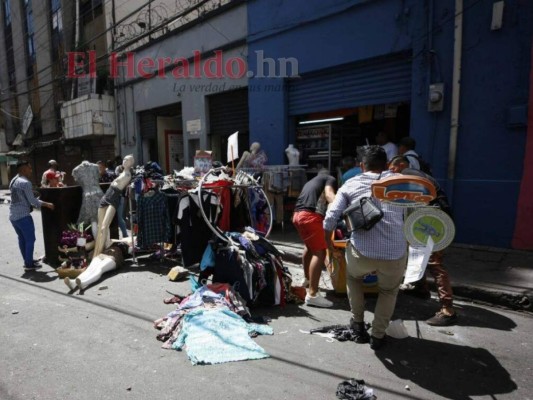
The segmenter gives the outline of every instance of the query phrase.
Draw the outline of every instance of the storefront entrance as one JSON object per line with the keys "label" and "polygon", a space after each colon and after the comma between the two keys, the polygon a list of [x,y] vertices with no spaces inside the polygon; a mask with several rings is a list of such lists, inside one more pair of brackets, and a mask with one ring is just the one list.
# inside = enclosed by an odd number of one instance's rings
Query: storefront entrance
{"label": "storefront entrance", "polygon": [[409,135],[411,84],[412,69],[409,54],[403,53],[389,57],[341,66],[304,75],[299,80],[289,83],[289,112],[291,119],[292,137],[301,155],[301,162],[308,165],[308,173],[313,174],[321,168],[328,168],[334,174],[343,156],[358,156],[358,148],[370,144],[376,144],[376,137],[379,132],[385,132],[391,142],[396,142],[403,137]]}

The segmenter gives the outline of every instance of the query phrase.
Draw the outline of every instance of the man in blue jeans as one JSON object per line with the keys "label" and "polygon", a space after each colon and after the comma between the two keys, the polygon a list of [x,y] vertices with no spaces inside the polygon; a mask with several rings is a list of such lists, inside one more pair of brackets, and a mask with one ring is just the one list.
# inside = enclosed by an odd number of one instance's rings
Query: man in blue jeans
{"label": "man in blue jeans", "polygon": [[33,259],[34,246],[35,240],[35,228],[33,220],[30,214],[33,208],[38,208],[45,207],[54,210],[54,204],[38,200],[33,193],[32,184],[29,180],[32,174],[32,168],[28,161],[21,160],[17,162],[17,174],[11,181],[9,186],[11,193],[11,202],[9,210],[9,218],[17,234],[18,238],[20,251],[24,260],[24,271],[34,271],[42,267],[41,265]]}

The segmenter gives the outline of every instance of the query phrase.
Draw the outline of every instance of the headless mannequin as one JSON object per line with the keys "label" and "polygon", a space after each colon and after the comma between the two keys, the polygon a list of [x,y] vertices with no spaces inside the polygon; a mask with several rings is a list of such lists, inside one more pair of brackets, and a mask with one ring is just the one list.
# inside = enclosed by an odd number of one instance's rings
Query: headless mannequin
{"label": "headless mannequin", "polygon": [[[93,257],[94,259],[106,248],[110,247],[111,244],[110,233],[109,229],[116,212],[118,205],[105,204],[106,198],[111,197],[117,198],[116,194],[123,191],[131,181],[131,168],[133,167],[134,161],[133,155],[124,156],[123,164],[124,170],[111,184],[108,190],[102,199],[102,202],[98,211],[98,230]],[[120,193],[118,196],[118,200],[120,200]]]}
{"label": "headless mannequin", "polygon": [[250,152],[245,151],[241,157],[237,166],[237,169],[242,168],[253,168],[258,170],[262,170],[268,159],[266,154],[262,149],[261,151],[261,146],[258,142],[254,142],[250,147]]}
{"label": "headless mannequin", "polygon": [[238,165],[237,164],[237,169],[250,167],[249,162],[254,155],[258,153],[261,147],[260,143],[256,142],[255,142],[251,144],[250,148],[250,152],[246,151],[244,152],[240,158]]}
{"label": "headless mannequin", "polygon": [[84,161],[72,170],[72,175],[76,181],[81,184],[83,192],[82,207],[77,223],[89,221],[91,224],[93,238],[96,238],[98,233],[97,225],[98,217],[98,209],[101,198],[104,194],[99,185],[99,172],[98,165],[91,163],[88,161]]}
{"label": "headless mannequin", "polygon": [[289,144],[287,149],[285,151],[286,155],[288,159],[290,167],[291,166],[297,166],[299,165],[299,161],[300,153],[298,149],[293,146],[293,144]]}

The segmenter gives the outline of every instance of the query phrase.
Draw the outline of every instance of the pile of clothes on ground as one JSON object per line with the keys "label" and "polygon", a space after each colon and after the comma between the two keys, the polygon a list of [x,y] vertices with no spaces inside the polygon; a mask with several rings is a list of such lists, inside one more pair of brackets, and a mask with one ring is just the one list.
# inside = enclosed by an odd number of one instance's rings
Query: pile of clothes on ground
{"label": "pile of clothes on ground", "polygon": [[154,322],[154,326],[161,331],[156,338],[164,343],[162,348],[179,350],[186,349],[189,358],[193,365],[202,364],[215,364],[228,362],[268,358],[269,356],[264,350],[251,339],[258,335],[272,335],[273,331],[271,327],[252,322],[251,314],[240,294],[234,290],[232,286],[226,283],[215,283],[201,286],[189,296],[183,299],[175,296],[172,300],[178,304],[177,309],[166,316]]}

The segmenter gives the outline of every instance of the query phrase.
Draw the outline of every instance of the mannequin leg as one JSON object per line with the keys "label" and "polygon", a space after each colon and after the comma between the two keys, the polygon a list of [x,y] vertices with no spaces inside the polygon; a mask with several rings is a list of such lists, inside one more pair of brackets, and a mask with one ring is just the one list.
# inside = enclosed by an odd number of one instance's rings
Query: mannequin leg
{"label": "mannequin leg", "polygon": [[112,206],[105,207],[99,208],[98,215],[98,232],[94,249],[93,258],[100,254],[103,250],[111,245],[110,234],[109,229],[116,212],[116,209]]}
{"label": "mannequin leg", "polygon": [[100,279],[103,273],[110,271],[116,268],[116,262],[112,257],[101,254],[93,259],[86,270],[76,278],[75,283],[81,290]]}
{"label": "mannequin leg", "polygon": [[75,289],[77,287],[76,284],[75,280],[73,280],[67,277],[65,277],[64,280],[64,282],[68,287],[71,290]]}

